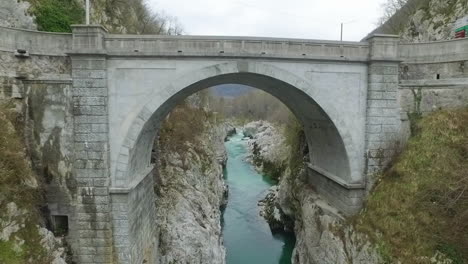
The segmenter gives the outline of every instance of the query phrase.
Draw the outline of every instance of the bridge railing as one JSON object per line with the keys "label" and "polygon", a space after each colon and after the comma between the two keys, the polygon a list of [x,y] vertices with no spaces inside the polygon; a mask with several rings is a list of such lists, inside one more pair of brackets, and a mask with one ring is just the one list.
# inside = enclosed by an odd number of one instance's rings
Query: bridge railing
{"label": "bridge railing", "polygon": [[171,56],[175,55],[184,56],[253,57],[280,58],[302,58],[306,59],[315,58],[347,60],[367,60],[369,51],[369,43],[353,42],[323,41],[313,40],[269,38],[237,37],[182,36],[152,36],[130,35],[107,35],[105,42],[107,52],[111,55],[118,55],[135,56],[142,55]]}
{"label": "bridge railing", "polygon": [[465,60],[468,60],[468,39],[459,39],[457,40],[452,40],[432,42],[418,43],[401,43],[399,46],[399,55],[400,59],[406,62],[421,62],[419,63],[445,62]]}
{"label": "bridge railing", "polygon": [[0,50],[13,52],[19,49],[25,49],[29,54],[44,55],[65,55],[72,47],[72,33],[55,33],[43,32],[28,30],[4,27],[0,27]]}

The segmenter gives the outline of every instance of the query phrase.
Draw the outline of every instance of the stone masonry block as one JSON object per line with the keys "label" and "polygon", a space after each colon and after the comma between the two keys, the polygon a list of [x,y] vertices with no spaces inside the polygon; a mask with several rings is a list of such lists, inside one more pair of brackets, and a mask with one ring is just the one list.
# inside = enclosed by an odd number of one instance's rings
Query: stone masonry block
{"label": "stone masonry block", "polygon": [[[78,168],[76,169],[75,170],[75,174],[79,177],[98,178],[102,178],[107,177],[107,175],[108,171],[105,169],[96,169]],[[86,168],[86,164],[87,160],[82,160]]]}
{"label": "stone masonry block", "polygon": [[[86,163],[86,167],[84,168],[91,169],[106,169],[107,165],[105,161],[103,160],[87,160]],[[88,175],[91,177],[96,176],[94,177],[98,177],[99,174],[92,174]]]}
{"label": "stone masonry block", "polygon": [[399,67],[396,65],[392,65],[394,66],[383,66],[383,74],[386,75],[393,75],[397,76],[399,73]]}
{"label": "stone masonry block", "polygon": [[397,133],[398,131],[398,127],[395,125],[383,125],[382,128],[382,132],[387,133]]}
{"label": "stone masonry block", "polygon": [[99,254],[95,255],[79,255],[80,262],[83,263],[111,263],[112,261],[112,255],[110,254],[107,255],[103,254]]}
{"label": "stone masonry block", "polygon": [[93,181],[93,186],[98,187],[104,187],[109,186],[109,178],[94,178]]}
{"label": "stone masonry block", "polygon": [[73,58],[72,61],[72,68],[74,73],[77,70],[105,70],[107,66],[106,64],[106,60],[101,60],[94,58],[88,58],[90,59],[82,58]]}
{"label": "stone masonry block", "polygon": [[384,83],[384,75],[370,75],[369,78],[369,82],[372,83]]}
{"label": "stone masonry block", "polygon": [[[109,222],[99,222],[83,221],[85,222],[80,221],[76,221],[76,226],[77,230],[109,230],[111,227],[111,223]],[[91,247],[94,246],[92,243],[88,245],[86,245]]]}
{"label": "stone masonry block", "polygon": [[384,92],[382,91],[369,91],[368,94],[368,99],[383,99],[384,95]]}
{"label": "stone masonry block", "polygon": [[79,88],[77,87],[84,88],[105,88],[106,86],[107,80],[103,79],[73,79],[73,87]]}
{"label": "stone masonry block", "polygon": [[398,75],[384,75],[383,78],[383,82],[386,83],[394,83],[396,88],[398,88],[397,83],[398,85]]}
{"label": "stone masonry block", "polygon": [[106,71],[104,70],[87,70],[84,69],[80,70],[76,70],[72,71],[72,77],[78,79],[105,79],[106,77]]}
{"label": "stone masonry block", "polygon": [[108,134],[106,133],[93,133],[89,134],[83,133],[76,133],[75,136],[75,141],[78,142],[102,142],[107,140],[108,138]]}
{"label": "stone masonry block", "polygon": [[87,153],[87,157],[88,159],[97,160],[104,160],[106,158],[107,152],[88,151]]}
{"label": "stone masonry block", "polygon": [[73,112],[75,116],[85,115],[90,116],[103,116],[107,114],[107,107],[105,106],[76,106],[73,108]]}
{"label": "stone masonry block", "polygon": [[80,230],[78,232],[81,238],[111,238],[112,236],[112,232],[109,230]]}
{"label": "stone masonry block", "polygon": [[73,96],[80,97],[100,97],[107,96],[108,92],[109,91],[105,88],[90,88],[78,87],[74,87],[72,90],[72,92]]}
{"label": "stone masonry block", "polygon": [[92,131],[92,127],[91,124],[75,124],[74,128],[75,132],[82,133],[90,133]]}
{"label": "stone masonry block", "polygon": [[98,196],[105,196],[109,194],[109,192],[108,188],[102,187],[95,187],[94,190],[94,194]]}
{"label": "stone masonry block", "polygon": [[83,150],[90,151],[103,152],[107,151],[107,142],[78,142],[74,144],[75,151],[76,150],[78,151]]}
{"label": "stone masonry block", "polygon": [[108,131],[108,125],[106,124],[93,124],[91,125],[92,129],[92,132],[103,133],[107,133]]}
{"label": "stone masonry block", "polygon": [[378,124],[380,125],[367,125],[366,128],[366,132],[369,133],[378,133],[382,132],[382,125]]}
{"label": "stone masonry block", "polygon": [[96,105],[103,106],[107,105],[107,97],[101,96],[98,97],[94,96],[92,97],[74,97],[73,99],[75,107],[76,106],[84,105],[87,106],[92,106]]}
{"label": "stone masonry block", "polygon": [[80,124],[107,124],[108,117],[106,116],[88,116],[84,115],[82,116],[75,116],[74,121],[75,125]]}
{"label": "stone masonry block", "polygon": [[110,221],[110,217],[108,213],[78,213],[77,218],[80,221],[94,221],[103,222]]}
{"label": "stone masonry block", "polygon": [[367,102],[368,108],[386,108],[388,105],[389,100],[368,100],[368,104]]}
{"label": "stone masonry block", "polygon": [[369,125],[382,125],[383,121],[384,118],[382,117],[369,117],[368,116],[366,124],[367,123]]}
{"label": "stone masonry block", "polygon": [[95,205],[85,204],[83,205],[77,205],[76,208],[76,212],[79,213],[92,213],[92,212],[96,213],[100,212],[104,212],[109,209],[108,205]]}
{"label": "stone masonry block", "polygon": [[396,91],[392,92],[393,91],[388,91],[383,94],[383,99],[394,100],[396,100],[398,95]]}
{"label": "stone masonry block", "polygon": [[[391,117],[395,117],[399,116],[399,109],[395,108],[382,108],[383,114],[385,116]],[[391,104],[391,101],[387,101],[387,105]]]}
{"label": "stone masonry block", "polygon": [[74,158],[75,156],[75,160],[76,159],[84,160],[88,158],[88,155],[86,151],[75,151]]}
{"label": "stone masonry block", "polygon": [[374,117],[379,117],[383,116],[383,109],[381,108],[368,108],[367,110],[367,114],[370,118],[371,116]]}

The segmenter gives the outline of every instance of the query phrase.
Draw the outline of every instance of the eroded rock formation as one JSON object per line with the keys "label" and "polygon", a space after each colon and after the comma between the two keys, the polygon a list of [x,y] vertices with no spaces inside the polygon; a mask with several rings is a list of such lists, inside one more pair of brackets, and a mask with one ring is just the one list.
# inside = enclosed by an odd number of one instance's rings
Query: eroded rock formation
{"label": "eroded rock formation", "polygon": [[[381,259],[375,247],[368,240],[366,236],[355,231],[352,225],[347,224],[344,217],[334,208],[327,204],[314,190],[313,186],[307,182],[305,169],[292,170],[290,164],[290,148],[281,130],[267,122],[261,121],[247,124],[245,127],[252,138],[249,143],[255,160],[260,164],[277,164],[276,171],[280,172],[279,185],[271,188],[265,199],[260,202],[261,213],[269,223],[272,230],[283,229],[287,230],[293,228],[296,236],[296,244],[292,259],[295,264],[320,264],[324,263],[337,264],[357,263],[370,264],[380,263]],[[262,165],[258,169],[265,169]]]}
{"label": "eroded rock formation", "polygon": [[[204,116],[202,131],[182,142],[177,142],[179,131],[162,129],[159,141],[154,155],[159,165],[159,173],[157,177],[155,188],[157,213],[157,224],[159,231],[159,263],[163,264],[176,263],[207,263],[220,264],[225,263],[225,251],[221,231],[221,207],[225,206],[227,195],[227,187],[224,182],[223,175],[223,167],[227,159],[227,155],[224,146],[224,140],[228,132],[234,128],[224,124],[215,124],[210,117]],[[169,126],[168,122],[176,122],[178,114],[173,112],[166,122],[165,127]],[[188,110],[197,111],[198,116],[210,113],[189,106],[184,111]],[[161,140],[169,130],[171,132],[169,141]]]}

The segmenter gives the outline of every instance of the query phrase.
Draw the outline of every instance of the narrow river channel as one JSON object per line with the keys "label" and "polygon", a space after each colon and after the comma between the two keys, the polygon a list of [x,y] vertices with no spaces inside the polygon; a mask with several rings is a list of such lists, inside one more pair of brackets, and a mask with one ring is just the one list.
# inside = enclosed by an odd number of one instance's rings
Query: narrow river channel
{"label": "narrow river channel", "polygon": [[295,240],[293,234],[272,234],[267,223],[259,214],[259,209],[256,203],[265,196],[267,190],[275,183],[267,176],[258,174],[250,164],[244,160],[247,150],[246,141],[242,140],[244,134],[240,133],[233,136],[225,144],[228,155],[228,159],[225,172],[225,176],[229,189],[229,193],[228,204],[223,215],[223,231],[224,241],[227,251],[227,264],[290,264],[292,251],[294,246]]}

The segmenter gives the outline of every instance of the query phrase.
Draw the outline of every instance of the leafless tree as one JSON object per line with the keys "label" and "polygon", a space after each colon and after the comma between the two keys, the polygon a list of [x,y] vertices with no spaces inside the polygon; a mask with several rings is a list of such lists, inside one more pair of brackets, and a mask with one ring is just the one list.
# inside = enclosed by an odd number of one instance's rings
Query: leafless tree
{"label": "leafless tree", "polygon": [[409,19],[416,11],[421,5],[428,2],[428,0],[387,0],[382,6],[383,14],[378,20],[377,24],[383,28],[385,32],[389,33],[398,34],[408,21]]}

